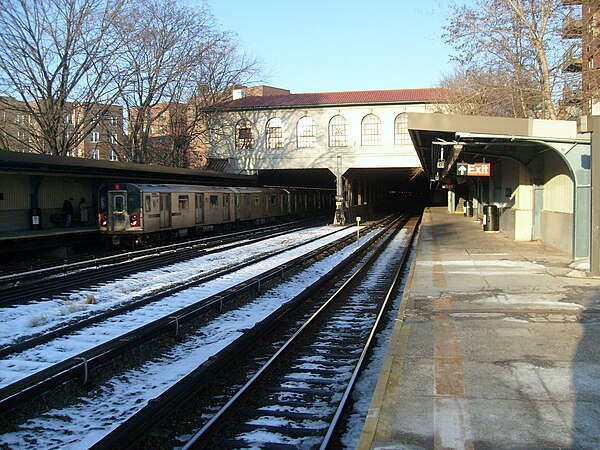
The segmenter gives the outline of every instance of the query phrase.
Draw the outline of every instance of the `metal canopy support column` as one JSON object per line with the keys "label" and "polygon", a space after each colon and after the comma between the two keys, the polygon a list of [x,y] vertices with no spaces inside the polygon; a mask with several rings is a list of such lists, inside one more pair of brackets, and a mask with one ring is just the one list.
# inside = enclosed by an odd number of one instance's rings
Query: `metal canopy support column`
{"label": "metal canopy support column", "polygon": [[590,232],[590,272],[594,275],[600,275],[600,116],[596,115],[591,116],[592,126],[592,134],[590,154],[591,156],[591,209]]}
{"label": "metal canopy support column", "polygon": [[343,173],[342,159],[342,155],[338,154],[336,162],[336,169],[335,173],[336,177],[336,208],[334,218],[334,225],[345,225],[346,219],[345,221],[344,198]]}

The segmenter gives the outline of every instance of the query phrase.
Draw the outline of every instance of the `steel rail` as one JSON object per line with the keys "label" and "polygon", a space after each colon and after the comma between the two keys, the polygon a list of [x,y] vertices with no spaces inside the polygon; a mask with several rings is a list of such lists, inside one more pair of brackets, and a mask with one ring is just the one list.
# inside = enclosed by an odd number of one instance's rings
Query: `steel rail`
{"label": "steel rail", "polygon": [[[96,367],[126,351],[159,335],[174,330],[177,323],[184,323],[213,308],[221,308],[224,303],[269,281],[315,257],[318,253],[331,251],[332,248],[354,240],[354,235],[347,235],[320,248],[298,257],[249,280],[245,280],[237,285],[159,319],[139,328],[72,357],[62,362],[47,368],[0,389],[0,411],[9,410],[68,380],[79,377],[84,371]],[[207,281],[203,279],[184,286],[178,286],[144,300],[146,304]],[[306,244],[306,243],[293,246],[266,256],[262,259],[268,258]],[[86,320],[85,327],[99,320],[96,316]],[[241,264],[246,266],[259,262],[258,258]],[[38,342],[52,340],[41,335]],[[210,278],[216,278],[224,274],[211,274]],[[74,324],[71,331],[80,325]],[[228,271],[239,270],[239,266]],[[330,234],[340,231],[337,229]],[[377,223],[370,226],[376,227]]]}
{"label": "steel rail", "polygon": [[133,250],[105,256],[97,257],[93,257],[85,260],[70,263],[66,262],[36,269],[32,269],[22,272],[0,275],[0,283],[9,283],[23,280],[31,277],[40,276],[48,276],[56,274],[64,274],[69,271],[82,270],[88,268],[94,268],[104,264],[113,264],[121,262],[127,263],[132,260],[148,256],[151,257],[157,254],[173,251],[186,250],[191,248],[202,247],[223,241],[229,241],[242,238],[247,235],[264,233],[277,232],[279,229],[288,227],[292,229],[305,227],[307,223],[315,222],[315,218],[307,221],[296,221],[268,226],[249,230],[245,230],[219,235],[207,237],[169,244],[156,247]]}
{"label": "steel rail", "polygon": [[[243,245],[250,245],[256,242],[303,228],[295,224],[291,227],[271,227],[251,232],[238,232],[227,235],[199,240],[193,246],[181,244],[177,247],[172,244],[168,246],[102,258],[98,258],[90,261],[55,267],[51,269],[44,269],[44,279],[36,280],[35,284],[23,284],[14,280],[12,284],[0,290],[0,305],[14,304],[30,300],[35,296],[63,291],[133,273],[171,263],[200,256],[207,253],[210,248],[219,247],[220,250],[236,246],[241,245],[235,241],[245,239]],[[50,276],[59,274],[68,275],[68,279]],[[102,272],[95,273],[90,270],[104,268]],[[128,266],[135,263],[132,271]],[[32,275],[37,272],[27,272]],[[253,237],[243,238],[247,235]]]}
{"label": "steel rail", "polygon": [[[283,359],[287,356],[289,350],[325,312],[329,310],[333,303],[350,288],[357,278],[363,274],[374,262],[387,243],[394,237],[392,232],[369,257],[335,293],[300,327],[288,341],[282,345],[279,349],[235,395],[186,443],[183,449],[202,448],[211,440],[222,427],[224,422],[240,405],[250,394],[255,388],[254,386],[258,383]],[[344,404],[340,403],[332,422],[327,433],[328,440],[333,433],[348,399],[348,396],[354,384],[348,386],[342,398]],[[365,347],[362,352],[358,365],[355,369],[350,382],[354,383],[361,368],[366,354],[369,348]],[[375,324],[366,343],[371,346],[373,337],[380,322],[382,307]],[[386,296],[386,302],[397,285],[400,269],[395,274],[393,284]],[[403,256],[402,265],[407,257]],[[410,244],[406,248],[407,255]]]}
{"label": "steel rail", "polygon": [[[323,277],[313,285],[309,286],[302,292],[242,336],[233,348],[227,348],[211,358],[151,402],[108,434],[100,441],[90,448],[95,449],[110,449],[120,446],[129,445],[141,436],[152,425],[164,419],[165,415],[178,407],[188,399],[191,391],[197,391],[220,370],[234,362],[239,356],[244,351],[255,342],[258,338],[271,329],[274,323],[282,319],[287,313],[316,292],[346,267],[349,261],[345,260],[337,264],[328,277]],[[367,247],[374,241],[379,239],[380,233],[363,243],[362,248]],[[353,235],[350,240],[356,240]]]}

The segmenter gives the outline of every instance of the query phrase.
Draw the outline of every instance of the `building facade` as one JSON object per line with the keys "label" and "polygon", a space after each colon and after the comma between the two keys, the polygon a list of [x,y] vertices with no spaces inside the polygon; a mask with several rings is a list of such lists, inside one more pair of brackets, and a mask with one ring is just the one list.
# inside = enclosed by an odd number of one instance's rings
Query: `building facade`
{"label": "building facade", "polygon": [[597,0],[561,0],[564,6],[571,8],[563,23],[563,38],[573,42],[563,57],[563,72],[579,76],[579,86],[574,82],[566,84],[564,99],[567,102],[580,100],[583,114],[600,114],[600,5]]}
{"label": "building facade", "polygon": [[336,178],[337,221],[341,220],[348,196],[344,175],[351,169],[403,168],[420,168],[420,163],[408,133],[407,112],[433,112],[444,99],[445,89],[420,89],[294,94],[277,88],[262,87],[245,90],[239,89],[233,91],[233,100],[216,115],[210,128],[208,159],[224,162],[225,170],[231,173],[254,174],[261,170],[328,169]]}
{"label": "building facade", "polygon": [[[116,105],[106,105],[91,103],[67,103],[58,126],[57,141],[55,145],[65,153],[60,156],[68,156],[104,160],[118,160],[119,150],[124,141],[124,134],[123,107]],[[45,136],[41,131],[38,122],[34,116],[36,109],[36,103],[26,104],[11,97],[0,97],[0,149],[27,153],[48,154],[52,153]]]}

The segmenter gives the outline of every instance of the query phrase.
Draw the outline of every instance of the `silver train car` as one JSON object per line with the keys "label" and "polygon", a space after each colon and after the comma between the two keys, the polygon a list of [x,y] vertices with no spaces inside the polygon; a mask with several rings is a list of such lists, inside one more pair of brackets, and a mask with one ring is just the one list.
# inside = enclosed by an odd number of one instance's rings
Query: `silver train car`
{"label": "silver train car", "polygon": [[132,246],[165,241],[175,237],[192,236],[217,229],[229,229],[272,222],[284,216],[299,216],[318,211],[330,205],[330,193],[317,190],[271,188],[206,186],[162,184],[113,183],[103,185],[99,192],[99,227],[111,245],[127,245]]}

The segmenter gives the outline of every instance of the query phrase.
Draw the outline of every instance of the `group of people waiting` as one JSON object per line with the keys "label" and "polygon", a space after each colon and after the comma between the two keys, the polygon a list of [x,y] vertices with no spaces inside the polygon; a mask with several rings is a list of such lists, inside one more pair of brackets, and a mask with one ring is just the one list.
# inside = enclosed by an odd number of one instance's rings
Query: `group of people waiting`
{"label": "group of people waiting", "polygon": [[[72,197],[64,201],[63,206],[63,211],[65,215],[65,227],[70,227],[72,226],[74,210],[73,204],[72,203],[73,199]],[[88,207],[86,203],[85,197],[82,197],[79,203],[79,211],[80,223],[83,227],[87,225],[89,220]]]}

